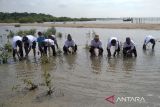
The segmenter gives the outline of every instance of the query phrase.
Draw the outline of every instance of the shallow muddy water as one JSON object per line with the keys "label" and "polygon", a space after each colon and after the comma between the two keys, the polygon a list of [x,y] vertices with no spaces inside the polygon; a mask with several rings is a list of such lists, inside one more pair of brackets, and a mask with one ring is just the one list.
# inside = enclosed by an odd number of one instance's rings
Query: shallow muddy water
{"label": "shallow muddy water", "polygon": [[[0,107],[160,107],[160,65],[159,67],[160,59],[160,42],[156,42],[155,51],[150,50],[142,51],[143,40],[145,36],[150,34],[154,36],[159,39],[160,31],[147,30],[103,29],[75,28],[56,28],[58,32],[62,32],[64,38],[57,38],[59,44],[62,49],[62,47],[67,34],[70,33],[77,44],[78,48],[77,54],[74,55],[50,57],[50,64],[40,64],[40,56],[33,58],[32,52],[30,52],[29,58],[20,62],[18,61],[15,62],[11,57],[9,60],[9,64],[0,65]],[[108,59],[107,57],[106,46],[109,36],[115,36],[119,38],[119,40],[123,42],[128,35],[135,41],[137,49],[138,57],[134,58],[123,59],[121,55],[118,57]],[[84,48],[87,41],[91,41],[92,37],[91,35],[89,38],[88,33],[94,31],[99,34],[103,44],[104,52],[103,57],[90,57],[88,50]],[[143,97],[145,100],[145,102],[117,102],[113,104],[105,100],[108,96],[115,95],[115,100],[119,97]],[[44,70],[51,74],[52,80],[52,84],[55,89],[51,96],[46,95],[48,89],[44,85]],[[6,33],[5,29],[17,30],[22,29],[28,29],[35,28],[39,31],[47,29],[43,27],[24,27],[16,28],[9,26],[0,26],[1,35]],[[25,79],[31,80],[38,85],[38,90],[30,91],[25,88],[26,86],[23,81]]]}

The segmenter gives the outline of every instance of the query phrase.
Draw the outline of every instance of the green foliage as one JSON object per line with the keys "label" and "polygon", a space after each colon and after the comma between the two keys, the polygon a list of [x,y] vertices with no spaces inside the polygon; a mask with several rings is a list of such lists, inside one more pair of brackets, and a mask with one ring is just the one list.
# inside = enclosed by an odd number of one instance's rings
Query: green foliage
{"label": "green foliage", "polygon": [[50,73],[49,74],[46,70],[44,73],[45,84],[48,89],[47,94],[47,95],[51,95],[53,92],[52,86],[51,82],[52,84],[52,79]]}
{"label": "green foliage", "polygon": [[11,43],[7,42],[9,43],[7,43],[4,45],[4,49],[8,52],[12,52],[12,47]]}
{"label": "green foliage", "polygon": [[18,24],[13,25],[16,27],[20,27],[22,25]]}
{"label": "green foliage", "polygon": [[62,17],[55,17],[51,15],[41,14],[43,13],[38,14],[34,13],[26,13],[28,12],[20,13],[15,12],[13,13],[6,13],[0,12],[0,23],[29,23],[38,22],[38,23],[58,21],[58,22],[71,21],[92,21],[97,19],[93,18],[78,18]]}
{"label": "green foliage", "polygon": [[57,33],[57,37],[62,38],[62,34],[63,33],[59,32]]}
{"label": "green foliage", "polygon": [[57,30],[53,27],[49,28],[48,27],[47,31],[43,32],[44,36],[47,37],[51,35],[55,35],[56,31]]}
{"label": "green foliage", "polygon": [[16,34],[12,31],[9,31],[8,37],[11,38]]}
{"label": "green foliage", "polygon": [[31,35],[35,35],[36,31],[36,29],[32,29],[30,30],[21,30],[16,33],[16,34],[20,36]]}
{"label": "green foliage", "polygon": [[29,87],[29,90],[34,90],[39,87],[37,86],[39,85],[35,85],[32,81],[28,79],[24,79],[24,83]]}
{"label": "green foliage", "polygon": [[41,63],[44,64],[50,63],[49,58],[45,55],[41,57]]}
{"label": "green foliage", "polygon": [[4,48],[1,48],[0,53],[0,62],[4,64],[8,62],[9,55],[7,51],[6,52]]}

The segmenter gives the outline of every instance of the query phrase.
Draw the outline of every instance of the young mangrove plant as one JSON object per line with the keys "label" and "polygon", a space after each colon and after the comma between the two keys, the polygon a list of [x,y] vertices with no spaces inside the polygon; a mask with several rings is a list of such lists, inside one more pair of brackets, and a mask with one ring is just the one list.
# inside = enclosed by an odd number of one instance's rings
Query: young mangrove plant
{"label": "young mangrove plant", "polygon": [[9,42],[4,45],[4,49],[8,52],[12,52],[12,46],[10,42]]}
{"label": "young mangrove plant", "polygon": [[58,32],[57,35],[58,38],[62,38],[62,36],[63,36],[61,32]]}
{"label": "young mangrove plant", "polygon": [[22,25],[18,24],[13,25],[16,27],[20,27]]}
{"label": "young mangrove plant", "polygon": [[12,38],[15,34],[14,32],[10,30],[8,35],[7,36],[8,38]]}
{"label": "young mangrove plant", "polygon": [[47,37],[51,35],[55,35],[56,34],[56,30],[55,27],[50,27],[52,28],[48,28],[47,31],[43,32],[44,36]]}
{"label": "young mangrove plant", "polygon": [[54,88],[52,88],[52,78],[50,74],[51,73],[49,73],[46,71],[45,70],[43,75],[44,75],[45,86],[49,89],[47,91],[47,95],[51,95],[54,91]]}
{"label": "young mangrove plant", "polygon": [[24,84],[26,84],[29,90],[34,90],[38,88],[38,85],[35,85],[32,81],[28,79],[24,79]]}
{"label": "young mangrove plant", "polygon": [[43,55],[45,56],[42,56],[40,60],[41,60],[41,64],[45,64],[50,63],[50,61],[48,57],[46,56],[48,55]]}
{"label": "young mangrove plant", "polygon": [[29,30],[19,30],[16,34],[20,36],[31,35],[33,35],[34,36],[36,32],[36,29],[31,29]]}
{"label": "young mangrove plant", "polygon": [[9,55],[7,51],[2,47],[0,50],[0,63],[4,64],[8,62]]}

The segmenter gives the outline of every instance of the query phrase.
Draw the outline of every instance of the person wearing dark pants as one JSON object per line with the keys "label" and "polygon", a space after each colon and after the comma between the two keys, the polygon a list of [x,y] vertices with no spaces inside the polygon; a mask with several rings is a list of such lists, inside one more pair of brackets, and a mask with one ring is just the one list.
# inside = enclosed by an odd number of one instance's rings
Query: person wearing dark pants
{"label": "person wearing dark pants", "polygon": [[32,47],[33,51],[34,57],[36,56],[36,39],[37,41],[36,37],[35,37],[31,35],[26,35],[28,36],[24,36],[22,39],[23,43],[24,43],[24,47],[26,55],[25,56],[27,57]]}
{"label": "person wearing dark pants", "polygon": [[115,58],[116,52],[118,56],[120,51],[120,46],[119,42],[116,37],[111,37],[108,42],[107,47],[108,57],[111,57],[111,51],[110,50],[112,46],[115,46],[115,50],[113,55]]}
{"label": "person wearing dark pants", "polygon": [[102,43],[99,39],[99,35],[95,35],[94,39],[91,41],[91,44],[89,52],[91,53],[91,56],[95,56],[96,55],[95,51],[96,47],[99,51],[99,55],[103,55],[103,52]]}
{"label": "person wearing dark pants", "polygon": [[[65,43],[63,47],[64,54],[72,53],[76,53],[77,49],[77,45],[75,43],[72,39],[71,35],[69,34],[68,33],[67,40],[66,39]],[[70,50],[71,48],[72,50],[73,51]]]}
{"label": "person wearing dark pants", "polygon": [[53,40],[55,45],[57,48],[58,50],[59,48],[56,37],[54,36],[56,35],[51,35],[49,36],[48,37],[48,38]]}
{"label": "person wearing dark pants", "polygon": [[128,37],[127,37],[125,42],[123,46],[123,56],[126,57],[130,57],[131,55],[131,58],[133,53],[135,57],[137,57],[137,53],[135,45],[136,44],[132,41],[134,40],[132,40]]}
{"label": "person wearing dark pants", "polygon": [[44,53],[44,48],[43,50],[44,47],[43,42],[44,44],[43,40],[44,42],[45,38],[40,31],[39,33],[38,31],[38,36],[37,40],[38,44],[38,48],[41,54],[42,57]]}
{"label": "person wearing dark pants", "polygon": [[148,43],[151,43],[152,45],[152,49],[153,51],[155,46],[155,42],[156,42],[154,37],[150,35],[148,36],[146,36],[144,42],[143,46],[143,50],[146,50],[146,47]]}
{"label": "person wearing dark pants", "polygon": [[[43,45],[44,49],[44,54],[47,55],[47,51],[51,46],[53,56],[56,56],[55,45],[53,40],[51,39],[46,39],[42,42],[45,42],[43,43],[44,47]],[[50,51],[50,50],[49,49],[49,51]]]}
{"label": "person wearing dark pants", "polygon": [[[22,42],[22,38],[19,36],[14,36],[12,40],[13,56],[14,59],[17,54],[17,57],[21,60],[23,57],[23,53]],[[19,50],[17,48],[18,46]]]}

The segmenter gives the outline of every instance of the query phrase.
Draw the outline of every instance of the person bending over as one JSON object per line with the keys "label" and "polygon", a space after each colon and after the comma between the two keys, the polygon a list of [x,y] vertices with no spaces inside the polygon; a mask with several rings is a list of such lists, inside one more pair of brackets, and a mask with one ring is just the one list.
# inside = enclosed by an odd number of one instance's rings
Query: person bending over
{"label": "person bending over", "polygon": [[45,39],[45,38],[40,31],[39,33],[38,31],[38,38],[37,39],[39,51],[40,51],[41,55],[42,56],[44,52],[43,46],[43,42]]}
{"label": "person bending over", "polygon": [[137,57],[137,53],[135,45],[136,44],[132,41],[134,40],[132,40],[128,37],[127,36],[125,43],[124,41],[123,49],[123,53],[124,57],[131,56],[132,56],[132,52],[136,58]]}
{"label": "person bending over", "polygon": [[[14,59],[17,54],[17,57],[21,60],[23,58],[23,54],[22,41],[22,37],[18,36],[14,36],[12,39],[12,45],[13,53],[13,57]],[[18,48],[17,49],[17,47],[18,47]]]}
{"label": "person bending over", "polygon": [[46,56],[47,54],[47,49],[51,47],[53,56],[56,56],[55,45],[53,40],[51,39],[46,39],[43,41],[44,53]]}
{"label": "person bending over", "polygon": [[25,56],[29,56],[28,55],[32,47],[33,51],[34,57],[36,56],[36,44],[37,38],[31,35],[26,35],[28,36],[24,36],[22,39],[22,40],[24,44],[25,55],[26,54]]}
{"label": "person bending over", "polygon": [[146,47],[148,43],[151,43],[152,45],[152,50],[154,50],[155,44],[155,38],[153,36],[149,35],[150,36],[146,36],[144,41],[143,48],[145,51],[146,49]]}
{"label": "person bending over", "polygon": [[109,40],[109,41],[107,45],[108,58],[109,57],[111,56],[111,51],[110,50],[113,45],[115,48],[115,50],[113,56],[117,55],[116,54],[116,52],[118,56],[120,51],[120,46],[119,42],[116,37],[111,37]]}

